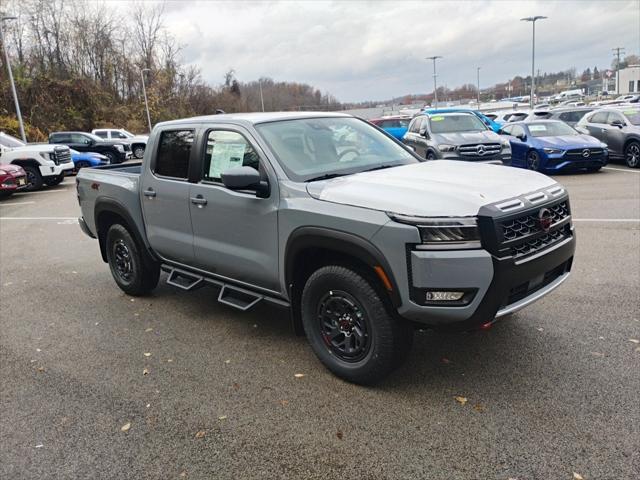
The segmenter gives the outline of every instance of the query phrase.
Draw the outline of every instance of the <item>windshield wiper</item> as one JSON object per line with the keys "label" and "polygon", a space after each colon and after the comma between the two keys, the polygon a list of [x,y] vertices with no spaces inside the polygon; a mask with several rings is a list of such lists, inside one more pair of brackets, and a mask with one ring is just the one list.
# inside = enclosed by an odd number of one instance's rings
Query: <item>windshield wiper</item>
{"label": "windshield wiper", "polygon": [[377,170],[380,170],[395,167],[400,165],[397,164],[384,164],[365,170],[359,173],[374,171]]}
{"label": "windshield wiper", "polygon": [[338,177],[348,175],[347,173],[330,173],[315,177],[305,180],[305,182],[310,182],[324,180]]}

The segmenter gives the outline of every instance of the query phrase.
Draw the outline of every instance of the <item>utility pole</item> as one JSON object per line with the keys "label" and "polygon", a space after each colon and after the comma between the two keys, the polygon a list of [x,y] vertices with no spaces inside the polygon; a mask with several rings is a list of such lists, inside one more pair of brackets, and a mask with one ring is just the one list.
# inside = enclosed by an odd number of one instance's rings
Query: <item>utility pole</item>
{"label": "utility pole", "polygon": [[534,105],[535,89],[535,21],[542,20],[549,17],[543,16],[534,16],[532,17],[521,18],[520,20],[530,22],[532,23],[532,58],[531,83],[530,102],[530,106],[533,110]]}
{"label": "utility pole", "polygon": [[477,96],[478,110],[480,107],[480,71],[481,67],[477,67]]}
{"label": "utility pole", "polygon": [[436,79],[437,75],[436,70],[436,60],[444,57],[440,56],[432,56],[430,57],[426,57],[427,60],[432,60],[433,62],[433,70],[434,92],[434,108],[438,108],[437,88],[437,84]]}
{"label": "utility pole", "polygon": [[13,76],[9,58],[7,46],[4,39],[3,24],[5,21],[16,20],[17,16],[4,16],[0,18],[0,42],[3,46],[5,57],[5,61],[7,69],[13,96],[17,117],[18,119],[21,137],[24,143],[27,143],[25,132],[24,125],[19,104],[17,93]]}
{"label": "utility pole", "polygon": [[620,93],[619,75],[620,63],[620,55],[625,53],[625,51],[624,47],[617,47],[612,49],[612,50],[617,57],[616,70],[616,94],[619,95]]}
{"label": "utility pole", "polygon": [[145,104],[146,112],[148,123],[149,129],[149,133],[151,133],[152,129],[152,127],[149,110],[145,84],[144,75],[145,72],[149,72],[151,70],[148,68],[143,68],[141,71],[141,77],[142,81],[143,93]]}
{"label": "utility pole", "polygon": [[264,102],[262,85],[261,78],[257,81],[259,81],[259,87],[261,103],[262,108],[262,112],[265,112]]}

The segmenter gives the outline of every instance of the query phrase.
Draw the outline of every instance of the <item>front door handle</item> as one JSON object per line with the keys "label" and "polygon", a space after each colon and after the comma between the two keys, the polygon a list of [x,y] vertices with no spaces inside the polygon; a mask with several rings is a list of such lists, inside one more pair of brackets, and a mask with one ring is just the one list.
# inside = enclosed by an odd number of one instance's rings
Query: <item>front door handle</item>
{"label": "front door handle", "polygon": [[149,188],[149,189],[143,191],[143,195],[146,197],[151,198],[156,197],[156,193],[153,189]]}
{"label": "front door handle", "polygon": [[207,204],[208,202],[202,195],[198,195],[195,197],[191,197],[190,199],[192,204],[197,205],[199,209],[200,208],[201,208]]}

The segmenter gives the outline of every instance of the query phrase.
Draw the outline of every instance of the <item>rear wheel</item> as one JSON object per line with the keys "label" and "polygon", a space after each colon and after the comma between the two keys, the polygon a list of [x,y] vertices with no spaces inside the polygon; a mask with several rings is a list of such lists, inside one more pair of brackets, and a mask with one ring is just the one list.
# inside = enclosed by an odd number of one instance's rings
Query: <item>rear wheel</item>
{"label": "rear wheel", "polygon": [[337,376],[349,381],[362,384],[370,384],[380,381],[404,361],[412,343],[413,330],[410,324],[401,318],[396,318],[388,312],[381,298],[368,280],[354,270],[341,266],[334,265],[320,268],[309,277],[302,293],[301,306],[302,320],[305,332],[312,348],[322,363]]}
{"label": "rear wheel", "polygon": [[139,159],[143,158],[145,149],[145,146],[143,145],[135,145],[133,148],[133,152],[132,152],[135,158]]}
{"label": "rear wheel", "polygon": [[87,168],[91,166],[89,162],[85,161],[80,161],[75,164],[75,167],[77,171],[78,171],[83,168]]}
{"label": "rear wheel", "polygon": [[632,141],[626,146],[625,151],[625,160],[628,167],[635,168],[640,168],[640,143],[636,141]]}
{"label": "rear wheel", "polygon": [[540,168],[540,159],[539,155],[536,151],[532,150],[527,154],[526,163],[527,168],[534,171],[538,171]]}
{"label": "rear wheel", "polygon": [[122,224],[114,224],[108,229],[106,237],[106,250],[108,263],[113,277],[119,287],[126,293],[133,296],[139,296],[147,294],[156,287],[159,279],[160,271],[159,265],[149,258],[127,229]]}
{"label": "rear wheel", "polygon": [[427,151],[425,159],[426,158],[428,160],[435,160],[436,158],[435,154],[433,152],[429,151]]}
{"label": "rear wheel", "polygon": [[31,191],[40,190],[43,186],[44,182],[38,168],[33,166],[23,166],[27,177],[27,184],[26,190]]}

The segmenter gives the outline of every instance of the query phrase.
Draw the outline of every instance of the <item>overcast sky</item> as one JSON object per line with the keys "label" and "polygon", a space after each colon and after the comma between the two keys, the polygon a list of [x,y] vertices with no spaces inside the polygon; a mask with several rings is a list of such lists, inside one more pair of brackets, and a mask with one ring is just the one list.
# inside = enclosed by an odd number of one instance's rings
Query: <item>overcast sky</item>
{"label": "overcast sky", "polygon": [[266,76],[279,80],[305,82],[332,93],[341,101],[386,99],[406,94],[433,91],[432,64],[423,58],[430,55],[442,55],[444,59],[438,61],[438,83],[452,87],[476,82],[476,67],[481,66],[481,88],[517,75],[528,75],[531,69],[531,23],[519,22],[520,17],[544,15],[550,18],[536,23],[536,68],[542,71],[558,71],[574,66],[581,72],[586,67],[610,67],[613,47],[625,47],[627,52],[637,54],[640,49],[640,0],[558,1],[355,1],[288,1],[280,2],[168,1],[166,7],[166,26],[184,47],[183,56],[185,62],[199,66],[205,80],[214,84],[220,83],[225,71],[234,68],[239,79],[246,81]]}

